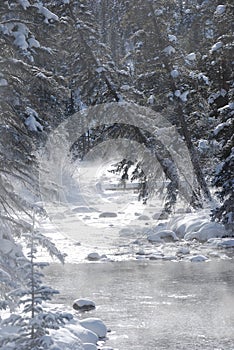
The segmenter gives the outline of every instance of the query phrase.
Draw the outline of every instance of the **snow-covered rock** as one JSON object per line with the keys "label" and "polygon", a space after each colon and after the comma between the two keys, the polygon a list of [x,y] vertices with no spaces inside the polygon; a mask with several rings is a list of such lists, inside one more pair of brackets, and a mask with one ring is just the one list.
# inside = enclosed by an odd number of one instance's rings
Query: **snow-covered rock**
{"label": "snow-covered rock", "polygon": [[36,120],[34,116],[29,116],[25,121],[25,125],[26,125],[29,131],[43,131],[43,126]]}
{"label": "snow-covered rock", "polygon": [[177,41],[177,37],[174,35],[168,34],[168,38],[170,42],[176,42]]}
{"label": "snow-covered rock", "polygon": [[0,87],[4,87],[8,85],[8,83],[6,79],[2,78],[0,78]]}
{"label": "snow-covered rock", "polygon": [[234,248],[234,238],[212,238],[208,240],[208,242],[211,246],[222,248]]}
{"label": "snow-covered rock", "polygon": [[107,333],[107,328],[103,321],[101,319],[95,318],[86,318],[88,319],[81,320],[80,323],[81,326],[93,332],[100,338],[105,338]]}
{"label": "snow-covered rock", "polygon": [[85,327],[81,324],[73,323],[74,324],[70,323],[66,325],[66,329],[74,336],[81,340],[82,343],[91,343],[95,344],[98,342],[99,338],[98,334],[87,327]]}
{"label": "snow-covered rock", "polygon": [[[59,349],[74,350],[83,350],[82,342],[80,338],[69,331],[70,330],[64,327],[62,327],[60,328],[55,330],[51,330],[50,332],[56,347],[57,345]],[[55,349],[57,348],[55,347],[54,347]]]}
{"label": "snow-covered rock", "polygon": [[209,258],[203,255],[195,255],[190,257],[189,256],[189,260],[192,262],[201,262],[209,260],[207,259]]}
{"label": "snow-covered rock", "polygon": [[28,41],[29,45],[32,49],[32,47],[37,48],[41,47],[40,46],[40,44],[38,40],[37,40],[33,37],[29,38]]}
{"label": "snow-covered rock", "polygon": [[179,240],[175,233],[176,232],[174,232],[170,230],[163,230],[161,231],[152,233],[147,237],[148,241],[153,243],[154,242],[161,242],[165,239],[174,241],[178,241]]}
{"label": "snow-covered rock", "polygon": [[192,53],[188,54],[186,57],[187,60],[192,61],[196,60],[196,55],[193,51]]}
{"label": "snow-covered rock", "polygon": [[148,99],[147,98],[147,103],[151,105],[153,105],[155,102],[155,96],[154,95],[150,95]]}
{"label": "snow-covered rock", "polygon": [[166,47],[163,51],[165,54],[170,55],[175,53],[176,51],[174,47],[170,45]]}
{"label": "snow-covered rock", "polygon": [[78,299],[73,302],[73,308],[76,310],[84,311],[88,311],[94,309],[95,307],[95,303],[92,301],[88,299]]}
{"label": "snow-covered rock", "polygon": [[176,90],[174,93],[175,96],[181,99],[182,102],[187,102],[187,98],[190,92],[189,90],[182,92],[180,90]]}
{"label": "snow-covered rock", "polygon": [[191,240],[196,239],[199,241],[204,242],[211,238],[216,237],[223,237],[226,233],[226,231],[223,225],[220,224],[215,222],[206,222],[196,231],[191,231],[185,234],[184,238],[187,240]]}
{"label": "snow-covered rock", "polygon": [[179,75],[179,71],[177,69],[173,69],[175,70],[172,70],[170,74],[172,78],[177,78]]}
{"label": "snow-covered rock", "polygon": [[206,152],[209,148],[209,144],[208,140],[200,139],[198,142],[198,150],[202,153]]}
{"label": "snow-covered rock", "polygon": [[176,254],[179,255],[186,255],[190,253],[190,249],[188,247],[182,246],[178,248]]}
{"label": "snow-covered rock", "polygon": [[226,10],[226,5],[219,5],[216,7],[215,14],[218,15],[222,15]]}
{"label": "snow-covered rock", "polygon": [[168,224],[168,229],[174,231],[179,238],[183,238],[186,234],[198,231],[202,226],[209,222],[209,217],[203,213],[197,212],[199,213],[193,214],[179,215],[178,217],[174,217]]}
{"label": "snow-covered rock", "polygon": [[223,42],[220,41],[216,43],[212,46],[210,51],[211,53],[216,51],[222,48],[223,46]]}
{"label": "snow-covered rock", "polygon": [[99,217],[102,218],[108,218],[109,217],[110,218],[117,217],[117,214],[114,212],[104,212],[100,214]]}

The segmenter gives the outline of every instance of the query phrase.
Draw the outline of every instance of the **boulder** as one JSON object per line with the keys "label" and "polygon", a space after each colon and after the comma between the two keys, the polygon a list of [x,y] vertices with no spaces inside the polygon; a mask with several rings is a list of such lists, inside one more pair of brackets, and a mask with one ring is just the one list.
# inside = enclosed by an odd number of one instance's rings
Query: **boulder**
{"label": "boulder", "polygon": [[149,242],[154,243],[158,243],[163,242],[164,239],[172,241],[177,241],[179,240],[175,233],[176,232],[174,232],[170,230],[162,230],[157,232],[151,233],[149,234],[147,238]]}
{"label": "boulder", "polygon": [[206,256],[202,255],[195,255],[191,257],[189,257],[189,260],[192,262],[200,262],[207,261],[208,259]]}
{"label": "boulder", "polygon": [[80,321],[80,325],[85,328],[93,332],[100,338],[105,338],[107,333],[107,328],[106,326],[101,319],[95,318],[88,318]]}
{"label": "boulder", "polygon": [[99,216],[99,218],[110,218],[117,217],[117,214],[114,212],[102,212]]}
{"label": "boulder", "polygon": [[82,311],[89,311],[95,309],[95,303],[92,301],[88,299],[78,299],[73,302],[73,307],[75,310]]}
{"label": "boulder", "polygon": [[90,261],[97,261],[101,259],[101,257],[97,252],[93,252],[89,254],[88,255],[86,259]]}
{"label": "boulder", "polygon": [[138,218],[138,220],[145,220],[146,221],[151,219],[146,215],[140,215]]}

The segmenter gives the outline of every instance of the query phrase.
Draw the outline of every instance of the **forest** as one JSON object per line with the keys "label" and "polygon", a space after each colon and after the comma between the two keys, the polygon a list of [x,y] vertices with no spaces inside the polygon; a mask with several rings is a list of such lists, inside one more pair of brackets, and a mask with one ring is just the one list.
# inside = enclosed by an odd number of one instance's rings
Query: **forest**
{"label": "forest", "polygon": [[[62,327],[70,316],[64,313],[53,313],[43,309],[42,303],[58,292],[43,285],[41,270],[45,264],[36,261],[35,252],[42,246],[57,260],[64,263],[64,255],[49,238],[37,229],[36,220],[47,215],[40,199],[48,189],[42,187],[40,177],[43,170],[38,159],[50,136],[61,125],[76,115],[75,121],[82,124],[81,116],[88,118],[81,127],[82,131],[70,146],[73,161],[77,159],[81,162],[91,150],[110,140],[132,140],[151,152],[159,164],[166,181],[164,185],[164,206],[161,217],[172,217],[180,193],[186,197],[186,190],[180,185],[176,162],[168,149],[153,131],[157,119],[151,123],[148,118],[161,118],[166,121],[177,139],[170,144],[176,146],[178,140],[186,146],[188,159],[194,176],[188,205],[191,211],[210,206],[210,221],[221,223],[230,237],[234,235],[234,106],[233,55],[234,51],[233,32],[233,2],[229,0],[123,0],[2,0],[0,6],[0,243],[0,309],[12,312],[7,324],[20,328],[18,335],[5,334],[0,341],[1,349],[53,349],[53,341],[47,338],[48,330]],[[111,172],[119,176],[120,181],[139,181],[139,199],[147,206],[148,197],[154,194],[155,173],[153,165],[129,155],[114,165]],[[118,106],[129,111],[119,119],[102,117],[102,106]],[[139,116],[132,122],[133,112],[137,114],[144,110],[147,116],[141,123]],[[18,311],[14,313],[17,308],[23,308],[25,317]],[[22,241],[27,247],[27,255],[22,248]],[[184,172],[188,161],[184,158],[183,167]],[[95,111],[89,115],[90,109]]]}

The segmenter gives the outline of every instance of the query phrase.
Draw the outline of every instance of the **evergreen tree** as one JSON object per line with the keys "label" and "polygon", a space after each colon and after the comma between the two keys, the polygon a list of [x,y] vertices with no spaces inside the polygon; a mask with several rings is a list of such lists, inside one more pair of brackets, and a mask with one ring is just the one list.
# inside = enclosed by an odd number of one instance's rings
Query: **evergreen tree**
{"label": "evergreen tree", "polygon": [[50,301],[53,296],[59,292],[45,285],[42,283],[43,274],[39,271],[49,264],[36,262],[37,245],[49,247],[51,254],[55,254],[64,263],[63,256],[56,249],[43,235],[36,231],[34,222],[30,233],[23,235],[28,243],[28,257],[20,256],[16,259],[21,262],[18,268],[23,273],[24,277],[23,285],[13,289],[9,294],[18,300],[18,308],[7,318],[3,320],[1,326],[2,330],[6,335],[1,338],[0,342],[0,346],[6,349],[16,349],[29,350],[50,349],[53,343],[53,341],[49,334],[49,329],[57,329],[65,324],[65,320],[73,317],[68,314],[64,314],[57,312],[50,312],[46,307],[45,302]]}

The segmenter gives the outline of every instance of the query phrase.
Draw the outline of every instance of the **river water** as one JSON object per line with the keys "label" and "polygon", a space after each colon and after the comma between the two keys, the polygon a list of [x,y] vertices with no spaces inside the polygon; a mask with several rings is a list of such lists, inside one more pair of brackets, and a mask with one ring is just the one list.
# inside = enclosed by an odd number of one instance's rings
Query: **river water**
{"label": "river water", "polygon": [[216,350],[234,350],[234,260],[214,260],[213,261],[198,263],[162,261],[132,261],[72,264],[59,265],[54,263],[45,270],[46,282],[51,286],[60,290],[60,295],[54,300],[69,312],[74,299],[86,297],[95,301],[97,309],[78,317],[97,317],[102,319],[111,331],[108,335],[108,339],[105,345],[120,350]]}

